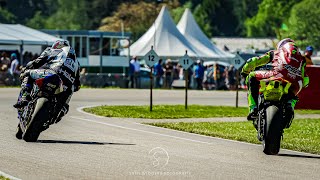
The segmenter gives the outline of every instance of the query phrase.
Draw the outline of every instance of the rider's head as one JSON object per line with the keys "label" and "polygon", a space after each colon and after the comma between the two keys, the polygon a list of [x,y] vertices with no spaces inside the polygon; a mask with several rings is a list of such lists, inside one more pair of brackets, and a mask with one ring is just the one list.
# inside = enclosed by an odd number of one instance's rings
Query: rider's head
{"label": "rider's head", "polygon": [[286,39],[282,39],[282,40],[278,42],[277,46],[277,50],[280,50],[282,46],[286,44],[286,43],[293,42],[294,44],[294,41],[293,40],[289,38],[284,38]]}
{"label": "rider's head", "polygon": [[64,47],[70,47],[69,41],[65,40],[59,40],[55,41],[56,42],[52,45],[52,49],[60,49]]}

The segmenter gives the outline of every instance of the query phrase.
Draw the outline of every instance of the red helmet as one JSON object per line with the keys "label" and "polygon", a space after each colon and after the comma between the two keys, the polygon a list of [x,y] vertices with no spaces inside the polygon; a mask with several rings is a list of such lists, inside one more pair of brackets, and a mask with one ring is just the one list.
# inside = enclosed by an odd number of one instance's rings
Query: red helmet
{"label": "red helmet", "polygon": [[52,49],[60,49],[64,47],[70,47],[70,45],[68,41],[66,40],[58,40],[52,45]]}
{"label": "red helmet", "polygon": [[278,42],[277,46],[277,50],[280,50],[281,47],[287,43],[291,42],[294,43],[294,41],[293,40],[289,38],[284,38],[286,39],[282,39],[282,40]]}

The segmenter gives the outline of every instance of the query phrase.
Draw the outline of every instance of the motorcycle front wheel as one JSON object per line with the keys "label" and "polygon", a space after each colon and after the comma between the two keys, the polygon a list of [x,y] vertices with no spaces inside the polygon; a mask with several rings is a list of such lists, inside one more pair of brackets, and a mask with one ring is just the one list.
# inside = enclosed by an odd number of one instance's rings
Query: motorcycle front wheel
{"label": "motorcycle front wheel", "polygon": [[50,104],[47,98],[39,98],[37,101],[37,103],[35,109],[33,113],[30,121],[27,126],[26,132],[23,135],[23,139],[27,142],[36,142],[40,134],[44,128],[44,123],[48,120]]}

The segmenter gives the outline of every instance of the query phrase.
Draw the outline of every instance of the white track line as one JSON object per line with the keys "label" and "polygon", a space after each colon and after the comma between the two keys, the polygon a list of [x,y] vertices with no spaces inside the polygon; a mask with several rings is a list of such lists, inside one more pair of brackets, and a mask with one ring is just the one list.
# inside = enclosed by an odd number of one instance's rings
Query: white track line
{"label": "white track line", "polygon": [[5,173],[1,171],[0,172],[0,176],[4,176],[5,178],[9,178],[11,180],[22,180],[20,179]]}
{"label": "white track line", "polygon": [[[71,116],[71,118],[77,119],[85,121],[92,122],[109,126],[116,127],[124,129],[142,132],[159,135],[161,136],[170,137],[183,140],[201,143],[210,145],[214,143],[212,143],[184,138],[159,133],[131,128],[126,127],[122,126],[115,125],[107,123],[95,121],[90,119],[80,118],[82,117]],[[163,129],[192,135],[197,136],[208,138],[224,140],[225,141],[233,142],[237,143],[250,145],[255,146],[261,146],[261,144],[256,144],[240,141],[233,140],[216,137],[209,136],[193,133],[171,129],[144,124],[136,122],[132,122],[127,120],[123,120],[130,123],[131,123],[149,127]],[[92,114],[84,111],[82,110],[85,108],[100,106],[103,106],[101,105],[98,105],[94,106],[86,106],[77,108],[77,111],[91,116],[99,118],[100,119],[105,118],[107,117]],[[320,155],[303,152],[286,149],[284,149],[280,148],[283,150],[287,150],[285,151],[292,152],[297,154],[301,154],[313,156],[320,157]]]}
{"label": "white track line", "polygon": [[98,124],[102,124],[108,126],[115,127],[128,130],[136,131],[146,133],[153,134],[161,136],[169,137],[183,140],[194,142],[206,144],[210,144],[209,145],[214,144],[212,143],[201,141],[185,138],[164,134],[148,131],[132,128],[116,125],[103,122],[96,121],[89,119],[79,117],[71,116],[71,118],[72,118],[80,120],[94,123]]}
{"label": "white track line", "polygon": [[99,106],[103,106],[101,105],[91,105],[93,106],[89,106],[79,107],[76,109],[78,112],[83,113],[87,115],[93,116],[99,118],[103,118],[105,117],[101,116],[89,113],[84,111],[83,109],[86,108],[90,108]]}

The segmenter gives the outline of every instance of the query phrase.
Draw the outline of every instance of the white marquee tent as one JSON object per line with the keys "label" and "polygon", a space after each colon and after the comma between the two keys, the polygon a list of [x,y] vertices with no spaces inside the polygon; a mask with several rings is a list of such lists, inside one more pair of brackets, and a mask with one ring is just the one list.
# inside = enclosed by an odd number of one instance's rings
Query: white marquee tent
{"label": "white marquee tent", "polygon": [[197,53],[200,57],[219,60],[228,59],[232,59],[235,55],[223,51],[217,48],[208,38],[202,31],[196,22],[190,10],[186,9],[184,13],[177,26],[178,30],[183,34],[188,41],[192,43],[193,48]]}
{"label": "white marquee tent", "polygon": [[168,10],[165,6],[161,9],[160,13],[154,23],[144,35],[134,43],[130,47],[130,55],[143,56],[150,50],[152,45],[158,55],[162,57],[182,57],[187,49],[189,57],[198,57],[198,54],[194,51],[193,47],[181,33],[180,33],[170,15]]}
{"label": "white marquee tent", "polygon": [[0,44],[22,45],[50,45],[54,42],[60,38],[55,37],[34,29],[18,24],[0,24]]}

